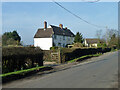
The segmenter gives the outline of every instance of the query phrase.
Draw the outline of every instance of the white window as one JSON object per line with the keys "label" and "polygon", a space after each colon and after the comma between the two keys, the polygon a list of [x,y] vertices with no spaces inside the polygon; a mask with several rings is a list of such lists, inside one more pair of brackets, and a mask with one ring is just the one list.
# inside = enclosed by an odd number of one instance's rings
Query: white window
{"label": "white window", "polygon": [[65,36],[63,36],[63,40],[65,40]]}

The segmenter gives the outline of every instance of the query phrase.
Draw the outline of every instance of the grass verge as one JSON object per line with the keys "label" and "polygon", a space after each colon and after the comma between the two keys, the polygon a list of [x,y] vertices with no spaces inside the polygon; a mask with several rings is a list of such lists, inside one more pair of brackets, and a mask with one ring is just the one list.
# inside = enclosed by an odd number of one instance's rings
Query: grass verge
{"label": "grass verge", "polygon": [[37,67],[28,69],[17,71],[8,73],[2,74],[1,73],[0,77],[5,77],[10,75],[14,75],[17,74],[15,75],[20,74],[24,74],[29,72],[32,71],[44,68],[47,66],[39,66],[41,67]]}
{"label": "grass verge", "polygon": [[118,50],[118,49],[112,49],[111,52],[119,51]]}
{"label": "grass verge", "polygon": [[81,59],[84,59],[90,57],[96,57],[102,55],[100,52],[99,54],[89,55],[82,56],[78,58],[76,58],[72,60],[68,61],[68,63],[76,62],[77,61]]}

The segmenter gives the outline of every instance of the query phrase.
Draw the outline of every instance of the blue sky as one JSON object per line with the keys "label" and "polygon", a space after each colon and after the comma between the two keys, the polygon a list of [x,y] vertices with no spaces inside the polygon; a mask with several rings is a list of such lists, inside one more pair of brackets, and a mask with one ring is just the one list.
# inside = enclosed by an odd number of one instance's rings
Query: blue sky
{"label": "blue sky", "polygon": [[[23,42],[26,44],[33,44],[33,39],[34,35],[37,31],[38,28],[43,28],[44,26],[43,22],[46,21],[47,21],[48,25],[50,24],[58,26],[61,22],[65,28],[66,27],[67,27],[72,30],[71,31],[75,33],[79,31],[80,32],[83,34],[84,38],[95,38],[96,31],[100,29],[102,29],[104,33],[106,29],[102,28],[97,28],[90,25],[80,20],[69,13],[67,12],[63,9],[52,2],[3,2],[2,5],[2,33],[11,31],[15,30],[19,33],[21,37]],[[116,29],[118,28],[118,3],[116,2],[104,2],[94,3],[76,2],[59,2],[61,5],[68,9],[72,12],[76,14],[82,18],[94,24],[100,25],[103,26],[108,26],[109,28]]]}

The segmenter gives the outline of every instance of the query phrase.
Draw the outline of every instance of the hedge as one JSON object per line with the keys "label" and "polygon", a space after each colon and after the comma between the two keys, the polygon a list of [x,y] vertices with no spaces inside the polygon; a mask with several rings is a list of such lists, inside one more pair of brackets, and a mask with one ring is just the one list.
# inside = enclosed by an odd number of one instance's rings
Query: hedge
{"label": "hedge", "polygon": [[63,63],[70,60],[83,56],[88,55],[93,55],[99,53],[103,53],[111,51],[111,48],[91,48],[79,49],[81,48],[76,49],[72,49],[62,48],[61,51],[61,59],[62,63]]}
{"label": "hedge", "polygon": [[100,54],[96,54],[92,55],[87,55],[77,58],[76,58],[72,60],[68,61],[68,63],[76,62],[77,61],[81,61],[87,58],[96,57],[102,55]]}
{"label": "hedge", "polygon": [[3,47],[2,52],[2,73],[14,72],[15,71],[22,70],[35,67],[38,66],[43,66],[43,54],[41,49],[40,48],[26,47]]}

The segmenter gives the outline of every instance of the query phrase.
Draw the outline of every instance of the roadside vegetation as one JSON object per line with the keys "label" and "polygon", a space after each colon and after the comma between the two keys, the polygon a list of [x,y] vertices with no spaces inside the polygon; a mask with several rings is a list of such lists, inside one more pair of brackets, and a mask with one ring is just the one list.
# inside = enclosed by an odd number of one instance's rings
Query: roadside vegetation
{"label": "roadside vegetation", "polygon": [[[108,47],[112,49],[110,50],[115,50],[116,48],[116,50],[120,49],[120,34],[117,30],[113,29],[106,29],[108,30],[104,33],[103,34],[102,30],[97,30],[96,32],[96,36],[100,41],[98,44],[98,49],[99,47],[103,48]],[[100,42],[101,42],[101,43],[100,44]]]}
{"label": "roadside vegetation", "polygon": [[102,55],[102,53],[98,53],[100,54],[88,55],[82,56],[78,58],[76,58],[72,60],[68,61],[68,63],[77,62],[78,61],[82,61],[84,59],[93,57],[97,57],[101,55]]}
{"label": "roadside vegetation", "polygon": [[102,55],[104,53],[112,51],[118,51],[116,50],[120,49],[120,42],[118,42],[120,39],[119,35],[118,37],[118,33],[116,30],[110,29],[107,35],[107,36],[102,35],[102,30],[98,30],[96,33],[96,34],[97,37],[100,41],[97,48],[95,47],[85,47],[84,43],[84,39],[82,34],[78,32],[76,33],[75,38],[73,45],[73,47],[69,48],[67,46],[63,48],[61,47],[51,47],[49,51],[44,51],[37,47],[36,48],[33,46],[29,47],[25,47],[24,48],[23,43],[21,40],[21,36],[16,32],[18,31],[9,32],[5,32],[2,36],[2,40],[3,40],[2,44],[3,48],[2,53],[3,54],[2,59],[2,73],[0,76],[4,81],[10,79],[11,77],[15,77],[24,76],[27,74],[33,73],[45,68],[52,68],[43,66],[43,61],[52,61],[51,56],[51,52],[60,52],[61,63],[66,63],[64,62],[70,63],[80,61],[82,61],[88,58],[95,57]]}
{"label": "roadside vegetation", "polygon": [[2,76],[2,83],[4,83],[15,80],[27,77],[32,75],[38,72],[41,72],[53,69],[52,67],[46,66],[39,66],[41,67],[36,67],[28,69],[16,71],[15,72],[11,72],[3,74],[0,75],[1,78]]}
{"label": "roadside vegetation", "polygon": [[17,32],[18,31],[15,31],[11,32],[5,32],[2,36],[2,46],[18,46],[22,44],[21,42],[21,38]]}
{"label": "roadside vegetation", "polygon": [[41,49],[40,48],[26,47],[3,47],[2,52],[3,56],[2,54],[2,73],[4,73],[2,74],[16,71],[32,68],[38,66],[43,66],[43,54]]}
{"label": "roadside vegetation", "polygon": [[32,71],[41,69],[47,67],[45,66],[39,66],[41,67],[36,67],[28,69],[16,71],[15,72],[11,72],[3,74],[0,75],[1,77],[5,77],[11,75],[19,74],[24,75],[24,74]]}

